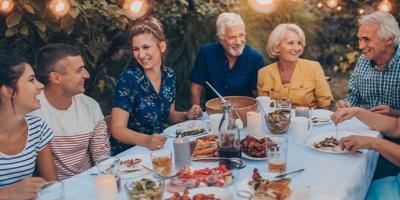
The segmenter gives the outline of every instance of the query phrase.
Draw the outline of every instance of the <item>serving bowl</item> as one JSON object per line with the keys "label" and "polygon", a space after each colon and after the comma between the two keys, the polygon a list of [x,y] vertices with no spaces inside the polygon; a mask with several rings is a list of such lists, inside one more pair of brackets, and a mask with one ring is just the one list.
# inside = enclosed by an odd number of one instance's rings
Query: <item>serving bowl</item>
{"label": "serving bowl", "polygon": [[163,198],[165,186],[165,181],[162,179],[157,179],[150,177],[146,177],[129,181],[124,184],[125,190],[129,200],[162,200]]}
{"label": "serving bowl", "polygon": [[[236,111],[240,117],[245,128],[247,125],[247,112],[251,112],[249,111],[256,112],[257,110],[257,103],[256,99],[250,97],[244,96],[225,96],[227,97],[223,97],[229,102],[230,102],[234,110],[234,117],[238,118],[238,117],[235,112]],[[206,102],[205,107],[206,105],[206,110],[209,116],[210,115],[216,113],[221,113],[223,112],[221,106],[221,99],[219,98],[215,98]]]}
{"label": "serving bowl", "polygon": [[276,134],[282,134],[286,133],[289,128],[291,117],[291,116],[290,112],[280,110],[276,110],[274,111],[269,113],[264,116],[267,126],[271,133]]}

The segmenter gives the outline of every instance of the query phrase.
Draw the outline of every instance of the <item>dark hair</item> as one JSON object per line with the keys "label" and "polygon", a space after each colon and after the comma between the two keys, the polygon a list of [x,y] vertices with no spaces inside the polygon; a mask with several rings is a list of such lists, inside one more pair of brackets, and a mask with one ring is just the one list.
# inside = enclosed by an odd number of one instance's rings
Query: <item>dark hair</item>
{"label": "dark hair", "polygon": [[[16,84],[18,80],[22,75],[25,70],[25,64],[27,63],[24,58],[21,57],[17,55],[8,55],[0,54],[0,87],[2,86],[6,86],[12,89],[13,91],[13,96],[15,95],[17,88],[16,89]],[[13,100],[12,103],[13,105]]]}
{"label": "dark hair", "polygon": [[66,57],[71,56],[81,56],[81,51],[76,47],[68,44],[58,43],[54,44],[46,45],[40,49],[36,56],[35,63],[35,67],[37,75],[37,79],[44,84],[47,85],[48,83],[49,74],[52,72],[58,72],[62,73],[66,70],[61,66],[54,66],[58,61]]}

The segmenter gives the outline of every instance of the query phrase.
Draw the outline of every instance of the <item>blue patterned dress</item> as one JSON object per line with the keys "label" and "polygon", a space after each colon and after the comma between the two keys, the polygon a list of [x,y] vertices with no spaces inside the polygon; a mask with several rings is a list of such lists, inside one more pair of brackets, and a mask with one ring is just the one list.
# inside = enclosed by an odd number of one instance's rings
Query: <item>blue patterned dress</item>
{"label": "blue patterned dress", "polygon": [[[128,112],[129,112],[128,128],[135,131],[146,134],[151,135],[155,133],[162,133],[164,128],[164,124],[168,119],[170,107],[174,102],[176,97],[176,89],[175,85],[176,81],[176,76],[174,71],[170,68],[164,65],[161,66],[161,84],[159,93],[154,89],[149,79],[145,75],[141,65],[136,65],[132,68],[130,68],[121,74],[116,86],[112,103],[112,107],[118,107]],[[114,155],[132,147],[131,145],[119,144],[116,140],[112,140],[111,142],[113,154]]]}

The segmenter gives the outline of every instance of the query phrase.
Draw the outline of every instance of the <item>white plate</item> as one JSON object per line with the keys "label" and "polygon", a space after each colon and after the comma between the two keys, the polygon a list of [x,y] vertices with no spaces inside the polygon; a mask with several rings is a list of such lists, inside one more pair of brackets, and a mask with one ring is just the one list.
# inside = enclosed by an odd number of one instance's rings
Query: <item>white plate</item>
{"label": "white plate", "polygon": [[199,194],[214,194],[215,197],[221,200],[230,200],[234,199],[232,194],[230,190],[226,188],[212,187],[200,187],[202,188],[197,188],[189,190],[189,195],[192,199],[194,195]]}
{"label": "white plate", "polygon": [[[154,168],[152,166],[151,158],[149,154],[133,154],[131,155],[120,157],[120,161],[128,160],[137,158],[142,160],[142,161],[133,167],[128,167],[124,165],[120,165],[120,169],[122,178],[129,178],[139,176],[148,173],[149,171],[143,167],[143,165],[150,169]],[[122,173],[125,171],[130,170],[134,170],[137,169],[141,169],[138,171],[127,173]]]}
{"label": "white plate", "polygon": [[[347,151],[342,150],[340,146],[333,148],[325,147],[327,148],[315,148],[313,144],[321,141],[328,137],[336,137],[336,133],[332,132],[328,133],[320,134],[314,136],[310,138],[306,141],[306,145],[315,150],[328,153],[338,153],[336,154],[345,153],[349,153],[351,152]],[[352,135],[351,133],[343,132],[338,132],[338,134],[337,139],[340,140],[340,138]]]}
{"label": "white plate", "polygon": [[[199,129],[205,129],[204,124],[205,123],[201,120],[189,120],[187,121],[173,125],[165,129],[164,128],[163,134],[169,137],[171,137],[175,138],[176,136],[176,132],[177,128],[180,128],[183,132],[187,131]],[[185,136],[188,138],[195,138],[201,136],[203,136],[207,134],[206,130],[204,133],[200,133],[200,134],[189,136]]]}
{"label": "white plate", "polygon": [[267,160],[267,157],[260,157],[262,158],[248,156],[248,155],[243,152],[241,154],[242,158],[244,158],[250,160],[258,160],[259,161],[263,160]]}
{"label": "white plate", "polygon": [[326,121],[320,122],[316,122],[314,123],[313,121],[313,125],[315,126],[319,126],[328,124],[332,123],[331,119],[331,115],[334,113],[332,111],[321,109],[317,109],[313,111],[313,115],[312,118],[316,118],[328,120]]}
{"label": "white plate", "polygon": [[[309,199],[310,197],[310,186],[307,185],[297,180],[292,178],[291,183],[290,181],[289,187],[292,191],[291,195],[285,200],[302,200]],[[250,192],[248,193],[254,194],[254,190],[248,183],[252,180],[252,176],[249,176],[245,178],[238,184],[237,189],[238,192],[243,193],[243,191]],[[265,172],[260,172],[260,176],[261,175],[263,179],[273,179],[275,178],[272,178],[279,174],[276,174]],[[241,199],[245,199],[242,196]]]}

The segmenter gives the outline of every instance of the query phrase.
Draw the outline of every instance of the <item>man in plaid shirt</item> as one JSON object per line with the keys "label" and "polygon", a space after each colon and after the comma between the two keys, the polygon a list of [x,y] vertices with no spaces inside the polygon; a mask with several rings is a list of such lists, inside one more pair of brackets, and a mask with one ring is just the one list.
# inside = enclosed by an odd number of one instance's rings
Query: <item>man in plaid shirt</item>
{"label": "man in plaid shirt", "polygon": [[[400,30],[395,18],[387,12],[378,11],[362,17],[359,21],[360,28],[358,32],[359,48],[363,54],[358,60],[355,68],[349,82],[349,88],[348,95],[345,100],[341,100],[336,103],[335,109],[354,106],[363,108],[378,113],[395,117],[400,117],[400,50],[399,46],[400,40]],[[374,179],[382,178],[388,176],[395,176],[400,172],[400,168],[394,165],[389,161],[380,156],[378,162],[374,177]],[[395,138],[400,138],[400,135],[387,135],[393,138],[388,138],[384,132],[384,139],[400,144],[400,140]]]}
{"label": "man in plaid shirt", "polygon": [[397,47],[400,42],[400,29],[394,17],[386,12],[378,11],[369,15],[363,16],[359,21],[360,26],[358,31],[359,47],[363,54],[358,60],[355,68],[351,77],[350,76],[348,95],[345,100],[341,100],[336,103],[335,109],[353,106],[361,107],[379,113],[397,117],[400,116],[400,48]]}

